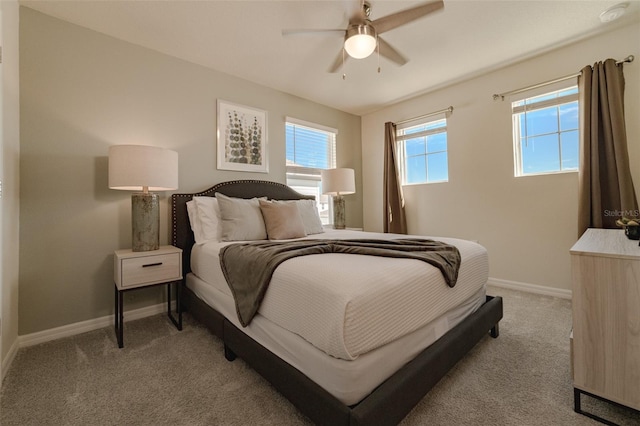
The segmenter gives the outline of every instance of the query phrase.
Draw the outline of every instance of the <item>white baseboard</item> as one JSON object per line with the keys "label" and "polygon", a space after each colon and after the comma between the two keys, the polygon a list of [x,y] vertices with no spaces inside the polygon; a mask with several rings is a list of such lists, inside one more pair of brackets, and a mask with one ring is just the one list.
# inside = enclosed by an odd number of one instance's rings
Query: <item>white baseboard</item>
{"label": "white baseboard", "polygon": [[[114,315],[111,315],[103,317],[71,324],[18,337],[18,348],[26,347],[50,341],[79,334],[109,326],[114,326]],[[166,311],[167,307],[166,303],[159,304],[124,312],[124,321],[130,321],[158,314]],[[175,302],[172,302],[172,309],[175,309]]]}
{"label": "white baseboard", "polygon": [[494,278],[489,278],[487,284],[490,285],[501,288],[516,290],[525,292],[551,296],[566,299],[572,299],[572,294],[571,290],[562,289],[531,284]]}
{"label": "white baseboard", "polygon": [[0,384],[3,381],[17,353],[19,346],[18,339],[16,339],[11,346],[6,356],[2,361],[1,371],[3,376],[0,378]]}

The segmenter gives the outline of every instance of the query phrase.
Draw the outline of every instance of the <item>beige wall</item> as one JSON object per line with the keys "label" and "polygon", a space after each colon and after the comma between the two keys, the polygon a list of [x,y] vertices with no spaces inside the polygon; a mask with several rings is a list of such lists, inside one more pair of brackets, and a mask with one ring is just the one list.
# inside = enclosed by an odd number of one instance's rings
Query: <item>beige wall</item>
{"label": "beige wall", "polygon": [[510,283],[522,283],[570,290],[570,260],[568,251],[577,238],[577,173],[514,178],[510,101],[493,102],[492,95],[578,72],[584,66],[611,57],[621,60],[632,53],[636,58],[635,62],[625,65],[627,130],[633,177],[640,195],[640,27],[640,23],[610,33],[598,36],[446,88],[414,98],[362,117],[364,204],[364,230],[382,230],[382,175],[384,122],[403,120],[453,105],[455,109],[448,122],[449,164],[449,183],[404,186],[409,233],[450,236],[477,240],[487,248],[490,256],[490,277]]}
{"label": "beige wall", "polygon": [[0,3],[2,35],[2,58],[1,109],[2,113],[0,138],[0,160],[2,164],[0,168],[2,184],[2,197],[0,201],[1,235],[1,252],[0,293],[2,319],[0,360],[3,366],[2,375],[6,374],[6,366],[17,349],[18,327],[18,258],[19,236],[18,232],[19,216],[19,75],[18,48],[18,1],[4,1]]}
{"label": "beige wall", "polygon": [[[338,128],[338,166],[355,168],[359,192],[348,200],[347,226],[362,226],[361,151],[360,118],[93,32],[55,19],[23,7],[20,11],[21,157],[20,272],[19,331],[22,335],[113,314],[112,251],[130,246],[130,193],[107,188],[107,150],[113,144],[150,144],[176,150],[179,154],[180,192],[194,192],[228,179],[249,178],[285,182],[284,117],[289,116]],[[216,171],[216,99],[222,99],[268,111],[269,174]],[[125,303],[127,310],[161,302],[164,294],[160,288],[128,293]],[[166,192],[162,197],[161,242],[168,242],[168,209]]]}

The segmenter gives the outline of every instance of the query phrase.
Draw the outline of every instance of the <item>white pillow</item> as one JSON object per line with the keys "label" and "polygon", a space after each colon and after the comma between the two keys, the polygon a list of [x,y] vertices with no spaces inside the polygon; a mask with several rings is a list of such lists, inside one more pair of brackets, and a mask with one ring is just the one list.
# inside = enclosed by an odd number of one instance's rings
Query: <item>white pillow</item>
{"label": "white pillow", "polygon": [[199,225],[200,233],[200,241],[196,235],[196,242],[216,241],[221,241],[222,233],[220,219],[220,210],[217,198],[204,196],[195,196],[192,200],[195,202]]}
{"label": "white pillow", "polygon": [[221,241],[234,241],[263,240],[267,239],[267,234],[262,214],[260,208],[258,198],[246,199],[235,198],[229,197],[219,193],[215,193],[217,198],[220,211],[222,234]]}
{"label": "white pillow", "polygon": [[194,233],[195,243],[201,243],[205,241],[199,219],[197,209],[196,202],[192,200],[186,203],[187,210],[190,223],[192,229]]}
{"label": "white pillow", "polygon": [[305,231],[307,235],[323,233],[324,229],[322,224],[316,204],[315,200],[296,200],[297,205],[304,225]]}

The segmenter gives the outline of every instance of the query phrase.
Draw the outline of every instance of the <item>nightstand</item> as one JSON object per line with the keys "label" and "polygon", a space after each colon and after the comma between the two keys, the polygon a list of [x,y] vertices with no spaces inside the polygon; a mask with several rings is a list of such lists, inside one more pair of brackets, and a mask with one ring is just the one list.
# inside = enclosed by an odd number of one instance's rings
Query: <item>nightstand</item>
{"label": "nightstand", "polygon": [[[119,348],[123,348],[123,292],[145,287],[160,285],[167,285],[167,315],[178,330],[182,330],[182,313],[180,303],[182,272],[182,250],[173,246],[161,246],[158,250],[141,252],[134,252],[130,249],[114,251],[115,312],[115,329]],[[177,319],[172,315],[171,306],[171,287],[172,283],[176,283],[176,303]]]}

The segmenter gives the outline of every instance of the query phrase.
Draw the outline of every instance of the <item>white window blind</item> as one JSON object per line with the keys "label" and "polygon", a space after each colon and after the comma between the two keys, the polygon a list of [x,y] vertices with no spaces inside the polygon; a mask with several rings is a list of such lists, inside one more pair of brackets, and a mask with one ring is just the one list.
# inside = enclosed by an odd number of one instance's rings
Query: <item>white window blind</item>
{"label": "white window blind", "polygon": [[338,133],[337,129],[293,118],[287,116],[285,125],[286,141],[286,170],[287,184],[299,192],[308,195],[312,195],[316,198],[321,219],[324,224],[330,224],[332,216],[329,197],[322,194],[321,181],[321,170],[335,168],[336,164],[336,138]]}
{"label": "white window blind", "polygon": [[336,146],[336,142],[337,130],[324,126],[287,117],[286,128],[286,163],[288,175],[299,175],[319,178],[321,169],[335,168]]}

